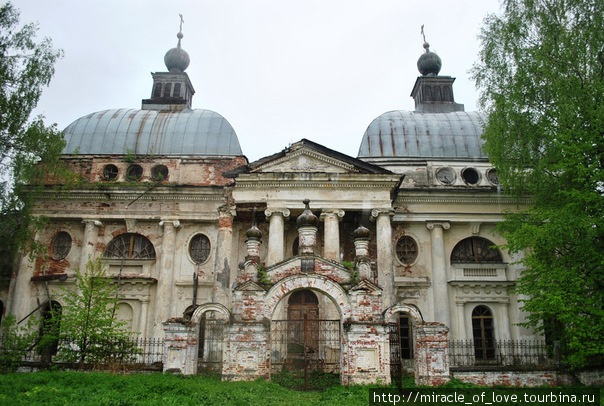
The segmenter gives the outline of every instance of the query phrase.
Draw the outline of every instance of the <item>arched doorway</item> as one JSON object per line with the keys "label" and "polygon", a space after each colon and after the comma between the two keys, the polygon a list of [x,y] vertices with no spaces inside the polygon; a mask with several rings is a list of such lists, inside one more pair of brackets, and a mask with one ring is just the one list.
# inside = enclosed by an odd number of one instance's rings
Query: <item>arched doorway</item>
{"label": "arched doorway", "polygon": [[390,350],[390,372],[392,381],[400,385],[403,372],[408,373],[414,370],[414,339],[415,333],[414,325],[423,321],[421,314],[415,306],[409,305],[397,305],[385,311],[384,316],[388,322],[388,326]]}
{"label": "arched doorway", "polygon": [[338,373],[340,369],[340,354],[341,342],[340,319],[326,319],[323,315],[332,315],[337,310],[329,308],[335,305],[320,292],[316,292],[309,289],[303,289],[294,291],[283,299],[282,304],[285,308],[277,310],[277,315],[285,315],[285,319],[271,320],[271,366],[273,374],[286,370],[292,373],[306,376],[310,371],[319,371],[333,373]]}
{"label": "arched doorway", "polygon": [[223,351],[226,339],[226,328],[229,324],[230,314],[228,310],[221,304],[207,303],[196,307],[192,306],[185,310],[185,316],[189,318],[199,325],[197,333],[198,337],[197,368],[198,371],[208,371],[219,372],[222,370],[223,356]]}

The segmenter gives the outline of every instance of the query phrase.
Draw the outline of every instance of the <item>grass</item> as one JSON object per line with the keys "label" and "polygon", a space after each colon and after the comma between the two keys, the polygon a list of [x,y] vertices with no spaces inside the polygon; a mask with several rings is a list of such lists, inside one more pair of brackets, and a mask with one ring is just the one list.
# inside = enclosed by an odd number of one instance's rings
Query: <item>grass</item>
{"label": "grass", "polygon": [[367,405],[369,386],[331,386],[320,392],[307,392],[288,389],[274,382],[259,381],[249,382],[222,382],[219,378],[210,376],[195,376],[187,377],[157,373],[147,374],[115,374],[100,372],[45,371],[32,373],[15,373],[0,375],[0,405],[111,405],[115,406],[138,405],[159,405],[163,406],[178,405],[294,405],[298,406],[311,405]]}

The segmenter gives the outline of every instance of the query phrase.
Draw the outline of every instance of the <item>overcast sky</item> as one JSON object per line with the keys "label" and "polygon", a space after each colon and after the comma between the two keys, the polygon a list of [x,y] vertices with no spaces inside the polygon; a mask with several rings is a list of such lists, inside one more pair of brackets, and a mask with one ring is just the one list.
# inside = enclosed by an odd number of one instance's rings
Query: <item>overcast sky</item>
{"label": "overcast sky", "polygon": [[163,62],[164,53],[176,46],[180,13],[184,18],[182,47],[189,53],[191,62],[187,70],[196,91],[192,107],[214,110],[224,116],[235,129],[244,154],[252,161],[279,151],[303,137],[356,158],[364,131],[372,120],[386,111],[414,109],[410,93],[418,75],[416,63],[423,50],[420,29],[424,23],[426,39],[442,60],[441,75],[456,77],[454,92],[456,102],[465,104],[467,111],[476,110],[478,94],[468,72],[477,59],[480,44],[477,37],[485,15],[500,11],[500,0],[180,0],[12,0],[21,13],[21,22],[38,21],[39,37],[50,36],[55,46],[64,50],[66,56],[56,64],[56,73],[49,88],[45,90],[36,113],[45,115],[47,123],[56,123],[62,129],[78,118],[92,112],[115,108],[140,108],[142,99],[150,97],[152,84],[151,72],[167,71]]}

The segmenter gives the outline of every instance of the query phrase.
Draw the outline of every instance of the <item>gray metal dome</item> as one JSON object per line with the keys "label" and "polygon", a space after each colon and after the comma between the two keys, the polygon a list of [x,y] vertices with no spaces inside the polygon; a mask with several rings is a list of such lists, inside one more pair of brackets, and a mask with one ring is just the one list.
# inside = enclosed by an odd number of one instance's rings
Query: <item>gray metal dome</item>
{"label": "gray metal dome", "polygon": [[382,114],[372,121],[364,134],[358,154],[359,158],[397,157],[408,158],[460,158],[473,159],[488,158],[483,149],[482,131],[484,121],[479,113],[461,111],[446,113],[426,113],[407,111],[393,111]]}
{"label": "gray metal dome", "polygon": [[99,154],[122,155],[128,153],[140,155],[197,156],[235,156],[243,154],[235,131],[226,119],[213,111],[201,109],[188,109],[180,111],[124,109],[112,109],[93,113],[78,119],[64,129],[66,144],[62,154],[75,154],[86,155]]}

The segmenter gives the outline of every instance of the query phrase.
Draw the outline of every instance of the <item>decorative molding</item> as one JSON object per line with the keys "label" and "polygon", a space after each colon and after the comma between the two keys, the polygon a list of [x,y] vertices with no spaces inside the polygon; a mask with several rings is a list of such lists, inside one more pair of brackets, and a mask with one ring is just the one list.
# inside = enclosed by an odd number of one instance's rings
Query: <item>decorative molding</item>
{"label": "decorative molding", "polygon": [[[333,158],[331,158],[308,149],[302,148],[302,149],[288,153],[284,156],[271,162],[268,162],[253,170],[253,172],[260,172],[285,163],[301,156],[306,156],[335,167],[344,169],[350,172],[358,172],[354,166]],[[293,172],[297,172],[301,171],[306,172],[313,169],[312,165],[306,165],[302,167],[292,167],[290,171]]]}
{"label": "decorative molding", "polygon": [[478,197],[474,195],[465,197],[465,196],[454,197],[452,196],[420,196],[414,197],[406,195],[397,198],[396,205],[400,206],[408,204],[424,204],[443,203],[466,204],[513,204],[530,205],[534,202],[529,198],[523,198],[516,200],[515,198],[503,196],[498,196]]}
{"label": "decorative molding", "polygon": [[371,215],[373,218],[377,218],[381,215],[389,215],[390,217],[394,216],[395,211],[391,208],[376,208],[371,211]]}
{"label": "decorative molding", "polygon": [[181,226],[181,222],[178,220],[162,220],[159,222],[159,226],[162,227],[168,223],[173,223],[171,224],[175,227],[173,228],[178,228]]}
{"label": "decorative molding", "polygon": [[327,210],[323,210],[321,214],[320,215],[320,220],[325,221],[325,218],[330,217],[335,217],[339,222],[345,215],[345,211],[340,209],[329,209]]}
{"label": "decorative molding", "polygon": [[101,227],[102,226],[102,222],[98,220],[94,219],[83,219],[81,222],[84,224],[91,224],[97,227]]}
{"label": "decorative molding", "polygon": [[[127,232],[133,232],[136,226],[136,221],[138,221],[134,218],[127,218],[123,220],[126,222],[126,226]],[[160,224],[161,226],[161,223]]]}
{"label": "decorative molding", "polygon": [[443,221],[440,220],[436,221],[428,221],[426,222],[426,226],[429,230],[433,231],[436,227],[440,227],[444,230],[448,230],[450,227],[450,222],[445,220]]}
{"label": "decorative molding", "polygon": [[480,228],[482,223],[478,222],[472,222],[474,223],[470,223],[470,231],[472,235],[478,235],[480,231]]}
{"label": "decorative molding", "polygon": [[289,217],[291,213],[289,209],[285,208],[267,208],[264,213],[267,218],[271,217],[274,213],[278,213],[282,215],[285,219]]}

